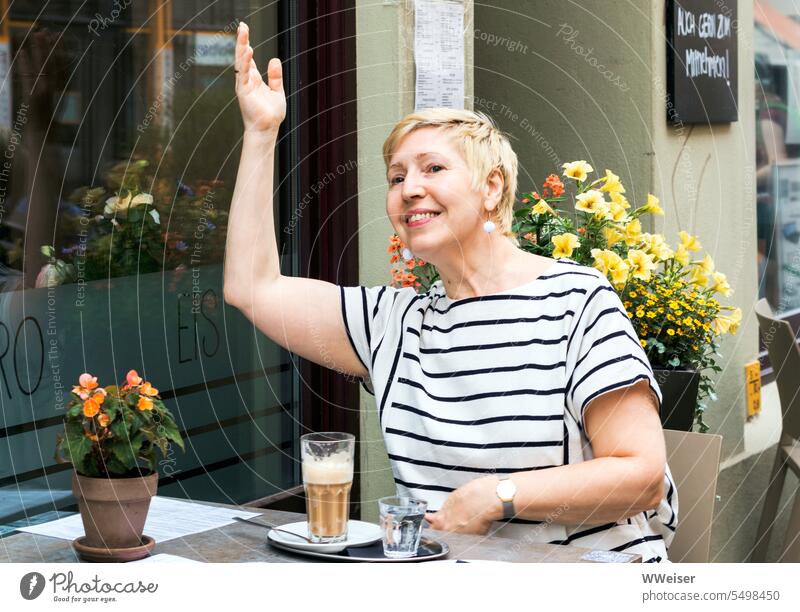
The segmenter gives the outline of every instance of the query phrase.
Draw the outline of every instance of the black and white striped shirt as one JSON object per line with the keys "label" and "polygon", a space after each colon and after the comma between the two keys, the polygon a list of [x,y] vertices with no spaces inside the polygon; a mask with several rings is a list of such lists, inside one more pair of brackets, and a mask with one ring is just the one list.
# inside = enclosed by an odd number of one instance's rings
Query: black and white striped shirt
{"label": "black and white striped shirt", "polygon": [[[450,300],[440,281],[422,295],[409,288],[341,287],[342,316],[353,347],[370,375],[366,388],[374,395],[398,493],[427,499],[431,510],[439,509],[450,492],[478,476],[549,468],[588,460],[594,457],[582,423],[587,403],[602,394],[647,379],[660,404],[661,394],[651,368],[618,296],[601,272],[562,258],[536,279],[520,287],[485,296]],[[528,542],[547,542],[641,554],[644,561],[664,561],[676,527],[678,499],[668,466],[665,472],[665,496],[657,509],[607,525],[565,525],[554,519],[541,522],[516,520],[501,526],[502,535],[524,536]]]}

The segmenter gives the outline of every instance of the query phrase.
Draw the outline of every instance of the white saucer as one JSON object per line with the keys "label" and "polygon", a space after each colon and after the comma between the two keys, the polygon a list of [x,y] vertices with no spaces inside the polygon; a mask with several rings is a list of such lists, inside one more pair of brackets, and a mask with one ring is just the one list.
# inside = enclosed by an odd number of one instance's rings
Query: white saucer
{"label": "white saucer", "polygon": [[[268,539],[284,547],[288,547],[300,550],[327,553],[335,553],[351,546],[363,546],[371,544],[381,539],[382,533],[379,525],[357,520],[348,520],[348,536],[346,540],[334,543],[310,543],[286,533],[280,531],[270,530],[268,534]],[[308,537],[308,521],[302,521],[283,525],[279,525],[280,529]]]}

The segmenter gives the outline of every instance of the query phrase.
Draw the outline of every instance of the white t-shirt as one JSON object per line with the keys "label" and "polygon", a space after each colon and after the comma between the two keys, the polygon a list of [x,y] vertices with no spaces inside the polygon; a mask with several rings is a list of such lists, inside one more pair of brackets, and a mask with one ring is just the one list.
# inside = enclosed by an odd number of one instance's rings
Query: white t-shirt
{"label": "white t-shirt", "polygon": [[[661,394],[647,359],[618,295],[600,271],[561,258],[535,280],[516,288],[484,296],[454,300],[448,298],[440,280],[422,295],[412,288],[370,287],[341,287],[342,314],[350,342],[370,375],[364,386],[374,395],[398,493],[428,500],[430,510],[438,510],[450,492],[473,479],[489,473],[503,474],[556,467],[594,458],[582,424],[586,404],[603,393],[647,380],[661,404]],[[657,509],[606,525],[568,525],[558,522],[557,511],[549,522],[513,520],[498,526],[497,533],[527,540],[641,554],[643,561],[665,561],[677,521],[678,499],[668,466],[665,472],[665,495]]]}

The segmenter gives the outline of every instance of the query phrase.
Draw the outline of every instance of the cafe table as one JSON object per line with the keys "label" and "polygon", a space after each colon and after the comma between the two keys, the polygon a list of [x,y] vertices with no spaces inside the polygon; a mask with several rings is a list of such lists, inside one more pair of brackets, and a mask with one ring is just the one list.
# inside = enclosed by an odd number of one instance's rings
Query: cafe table
{"label": "cafe table", "polygon": [[[233,562],[272,562],[276,563],[319,562],[319,559],[308,557],[278,549],[267,544],[266,529],[235,521],[229,525],[156,544],[152,554],[164,553],[198,561],[222,563]],[[447,543],[449,550],[448,560],[480,560],[541,563],[597,562],[583,558],[589,553],[589,559],[602,557],[602,553],[592,553],[591,549],[568,546],[523,543],[506,537],[461,534],[425,529],[423,536]],[[13,563],[50,562],[80,562],[69,540],[22,532],[0,538],[0,562]],[[252,520],[261,520],[277,526],[306,519],[304,514],[245,506],[193,501],[198,503],[258,513]],[[618,555],[618,562],[641,562],[641,555]]]}

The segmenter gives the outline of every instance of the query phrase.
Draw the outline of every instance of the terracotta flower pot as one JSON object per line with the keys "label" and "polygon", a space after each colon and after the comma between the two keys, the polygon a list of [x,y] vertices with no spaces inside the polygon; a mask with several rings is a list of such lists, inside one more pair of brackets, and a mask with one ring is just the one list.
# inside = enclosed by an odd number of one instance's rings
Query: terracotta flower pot
{"label": "terracotta flower pot", "polygon": [[93,478],[83,476],[74,471],[72,485],[73,493],[77,499],[86,534],[85,545],[98,548],[128,548],[140,546],[142,542],[142,534],[151,499],[156,494],[158,477],[158,472],[143,477],[117,478]]}

